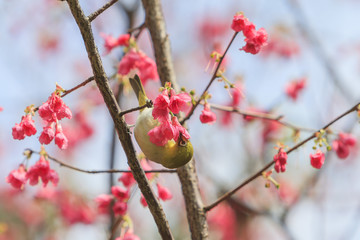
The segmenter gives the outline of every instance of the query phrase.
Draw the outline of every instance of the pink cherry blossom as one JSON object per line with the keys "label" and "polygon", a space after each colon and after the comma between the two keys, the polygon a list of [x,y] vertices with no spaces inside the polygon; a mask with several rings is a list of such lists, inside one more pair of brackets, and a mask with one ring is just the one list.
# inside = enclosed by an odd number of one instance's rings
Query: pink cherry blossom
{"label": "pink cherry blossom", "polygon": [[216,117],[215,113],[211,112],[210,109],[209,105],[205,104],[204,107],[200,116],[200,120],[202,123],[206,123],[211,124],[215,122],[216,121]]}
{"label": "pink cherry blossom", "polygon": [[190,135],[186,129],[186,128],[183,127],[179,122],[176,116],[172,117],[172,124],[175,128],[176,130],[174,138],[176,142],[177,141],[180,133],[181,133],[182,137],[186,138],[187,140],[190,139]]}
{"label": "pink cherry blossom", "polygon": [[31,167],[29,169],[26,175],[27,179],[29,179],[29,181],[30,185],[34,185],[38,184],[39,179],[41,179],[43,183],[43,186],[46,187],[49,181],[53,183],[55,187],[58,183],[59,179],[57,174],[54,170],[50,169],[49,162],[45,160],[44,156],[41,156],[39,160]]}
{"label": "pink cherry blossom", "polygon": [[112,35],[108,35],[104,33],[100,33],[100,35],[104,40],[104,46],[106,50],[105,54],[107,54],[111,52],[115,47],[122,46],[129,46],[130,34],[125,34],[121,35],[117,38],[113,37]]}
{"label": "pink cherry blossom", "polygon": [[113,207],[113,211],[115,215],[116,216],[120,215],[122,216],[126,214],[127,210],[127,204],[126,202],[119,201],[115,202],[115,203]]}
{"label": "pink cherry blossom", "polygon": [[132,70],[136,71],[140,78],[144,86],[148,80],[152,80],[156,81],[160,80],[157,72],[157,68],[155,63],[152,59],[147,56],[143,52],[135,50],[136,49],[131,49],[121,60],[118,66],[118,74],[122,75],[126,75],[130,73]]}
{"label": "pink cherry blossom", "polygon": [[130,34],[123,34],[119,36],[117,40],[118,45],[121,46],[129,46]]}
{"label": "pink cherry blossom", "polygon": [[158,183],[157,183],[158,195],[161,200],[166,201],[172,199],[172,195],[170,191],[165,187],[162,186]]}
{"label": "pink cherry blossom", "polygon": [[116,38],[111,35],[108,35],[104,33],[100,33],[100,36],[103,38],[105,42],[104,41],[104,46],[106,50],[105,54],[107,54],[111,52],[113,48],[117,47],[118,46],[118,42]]}
{"label": "pink cherry blossom", "polygon": [[[191,137],[184,127],[182,127],[178,121],[176,115],[170,120],[170,111],[174,114],[178,113],[187,109],[188,107],[187,102],[191,101],[191,97],[186,93],[176,94],[174,90],[170,89],[170,85],[168,85],[168,89],[164,89],[157,97],[154,102],[154,105],[152,113],[153,117],[159,121],[160,125],[155,127],[148,132],[149,137],[151,142],[158,146],[164,146],[169,140],[173,139],[177,141],[181,133],[187,140]],[[170,91],[170,99],[169,96],[169,89]]]}
{"label": "pink cherry blossom", "polygon": [[286,85],[286,87],[285,91],[288,96],[293,100],[297,100],[299,94],[306,86],[306,78],[301,78],[296,80],[295,80]]}
{"label": "pink cherry blossom", "polygon": [[50,124],[44,127],[42,132],[39,138],[39,142],[42,144],[48,144],[53,140],[55,136],[55,132],[53,127],[52,124]]}
{"label": "pink cherry blossom", "polygon": [[171,90],[171,96],[169,106],[170,111],[175,114],[178,114],[180,111],[185,112],[186,112],[190,106],[188,103],[191,101],[191,98],[189,94],[187,93],[183,93],[175,94],[175,90]]}
{"label": "pink cherry blossom", "polygon": [[261,48],[267,44],[267,34],[265,30],[266,29],[260,28],[255,34],[253,38],[246,38],[245,40],[246,44],[243,48],[239,49],[242,50],[248,53],[255,54],[257,54],[261,49]]}
{"label": "pink cherry blossom", "polygon": [[66,149],[68,145],[68,141],[66,137],[63,132],[62,128],[60,124],[57,124],[55,136],[55,144],[61,149]]}
{"label": "pink cherry blossom", "polygon": [[22,121],[21,121],[20,125],[22,125],[25,135],[30,136],[35,135],[37,131],[35,126],[34,121],[32,118],[31,114],[27,114],[27,115],[22,117]]}
{"label": "pink cherry blossom", "polygon": [[6,178],[6,182],[11,184],[12,186],[13,187],[17,189],[23,189],[27,179],[26,177],[26,173],[25,168],[23,164],[21,164],[18,169],[11,171],[9,175]]}
{"label": "pink cherry blossom", "polygon": [[39,111],[38,112],[40,116],[44,121],[51,122],[56,122],[56,121],[66,117],[66,118],[70,119],[72,118],[72,114],[70,110],[67,105],[63,102],[62,98],[55,92],[48,98],[48,100],[39,107]]}
{"label": "pink cherry blossom", "polygon": [[111,202],[113,198],[113,196],[108,194],[101,194],[95,198],[95,201],[97,205],[98,210],[101,214],[105,214],[109,213],[109,210]]}
{"label": "pink cherry blossom", "polygon": [[134,178],[132,173],[130,172],[125,172],[127,173],[123,173],[119,178],[118,181],[122,182],[124,186],[129,188],[130,187],[136,182]]}
{"label": "pink cherry blossom", "polygon": [[14,139],[21,140],[25,138],[25,133],[22,125],[16,123],[14,127],[12,129],[12,135]]}
{"label": "pink cherry blossom", "polygon": [[150,141],[158,146],[164,146],[169,140],[173,139],[176,135],[177,134],[176,129],[171,123],[171,122],[167,120],[168,121],[162,121],[160,125],[152,129],[148,132],[149,138],[150,136]]}
{"label": "pink cherry blossom", "polygon": [[129,190],[119,186],[112,186],[111,189],[112,194],[119,200],[121,201],[125,201],[129,199]]}
{"label": "pink cherry blossom", "polygon": [[252,39],[256,37],[257,31],[255,30],[255,26],[252,22],[248,21],[244,23],[246,24],[245,25],[243,31],[244,36],[248,39]]}
{"label": "pink cherry blossom", "polygon": [[280,173],[281,172],[285,172],[286,168],[287,160],[287,154],[281,147],[278,152],[274,157],[275,165],[274,167],[276,172]]}
{"label": "pink cherry blossom", "polygon": [[154,118],[155,119],[159,119],[159,121],[167,121],[165,120],[169,119],[169,106],[170,100],[168,95],[168,91],[165,89],[158,95],[154,101],[154,104],[152,114]]}
{"label": "pink cherry blossom", "polygon": [[15,124],[15,125],[12,129],[12,135],[14,139],[16,139],[21,140],[25,138],[25,136],[31,136],[35,134],[36,134],[37,131],[33,120],[31,114],[25,114],[27,115],[23,116],[22,117],[20,124]]}
{"label": "pink cherry blossom", "polygon": [[320,169],[324,163],[325,159],[325,155],[322,151],[318,149],[315,154],[310,154],[310,159],[311,165],[315,168]]}
{"label": "pink cherry blossom", "polygon": [[337,155],[340,159],[344,159],[349,156],[350,152],[350,148],[356,145],[357,140],[350,134],[344,133],[340,133],[338,139],[333,141],[332,146],[334,150],[335,150]]}
{"label": "pink cherry blossom", "polygon": [[233,18],[233,20],[231,26],[232,29],[237,32],[240,32],[244,30],[248,24],[249,20],[242,14],[236,14]]}

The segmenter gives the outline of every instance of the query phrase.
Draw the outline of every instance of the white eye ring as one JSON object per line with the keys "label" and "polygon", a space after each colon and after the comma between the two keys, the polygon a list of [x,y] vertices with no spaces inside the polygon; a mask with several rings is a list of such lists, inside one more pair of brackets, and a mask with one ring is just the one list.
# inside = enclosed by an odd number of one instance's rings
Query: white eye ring
{"label": "white eye ring", "polygon": [[179,141],[178,145],[184,147],[187,145],[187,142],[185,141],[181,138]]}

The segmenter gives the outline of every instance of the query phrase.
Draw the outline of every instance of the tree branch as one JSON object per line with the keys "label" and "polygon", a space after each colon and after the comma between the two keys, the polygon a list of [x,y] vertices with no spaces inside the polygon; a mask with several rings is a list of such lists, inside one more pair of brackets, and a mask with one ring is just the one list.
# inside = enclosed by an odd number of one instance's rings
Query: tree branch
{"label": "tree branch", "polygon": [[102,7],[93,13],[88,16],[88,21],[91,22],[98,16],[106,10],[111,6],[117,2],[119,0],[111,0]]}
{"label": "tree branch", "polygon": [[153,102],[150,100],[148,101],[144,104],[144,105],[133,108],[126,110],[122,111],[120,114],[120,116],[122,116],[128,113],[140,110],[146,108],[151,108],[153,106]]}
{"label": "tree branch", "polygon": [[65,97],[65,96],[83,86],[84,86],[89,83],[95,79],[93,75],[92,77],[90,77],[81,83],[74,87],[70,89],[66,90],[65,91],[61,96],[61,97]]}
{"label": "tree branch", "polygon": [[158,72],[161,82],[162,86],[164,86],[166,82],[171,82],[173,88],[177,91],[179,90],[176,80],[175,73],[172,61],[170,46],[170,42],[167,34],[160,0],[142,0],[146,15],[145,20],[145,24],[148,29],[150,33],[153,44],[156,63]]}
{"label": "tree branch", "polygon": [[[205,207],[204,208],[205,211],[208,211],[215,207],[220,203],[230,197],[240,189],[255,179],[260,176],[262,176],[262,173],[265,171],[275,163],[274,161],[269,162],[267,165],[250,177],[243,182],[238,186],[232,190],[226,193],[213,203]],[[331,125],[350,113],[357,110],[360,103],[357,103],[357,104],[327,124],[322,128],[315,132],[310,136],[304,140],[297,144],[285,153],[289,154],[312,139],[316,137],[316,133],[320,132],[320,130],[325,130],[331,126]]]}
{"label": "tree branch", "polygon": [[[165,22],[162,11],[160,0],[142,0],[146,16],[146,20],[145,22],[151,36],[155,53],[157,66],[162,85],[164,86],[166,82],[170,82],[175,90],[180,91],[176,81],[174,69],[171,56],[170,45],[165,26]],[[192,239],[208,239],[208,229],[205,212],[203,209],[203,204],[198,184],[198,179],[196,174],[194,158],[189,163],[182,167],[177,169],[179,178],[182,186],[182,190],[186,206],[187,217]]]}
{"label": "tree branch", "polygon": [[169,226],[169,225],[163,210],[147,179],[143,170],[140,165],[139,161],[137,160],[135,151],[131,137],[126,123],[123,117],[120,117],[121,110],[117,103],[116,99],[110,87],[109,82],[104,70],[94,39],[90,22],[83,12],[79,4],[78,0],[67,0],[69,6],[72,14],[80,30],[93,71],[96,83],[103,97],[110,114],[113,120],[115,128],[118,134],[119,139],[125,152],[129,166],[138,185],[149,206],[149,209],[157,225],[159,232],[163,239],[173,239]]}

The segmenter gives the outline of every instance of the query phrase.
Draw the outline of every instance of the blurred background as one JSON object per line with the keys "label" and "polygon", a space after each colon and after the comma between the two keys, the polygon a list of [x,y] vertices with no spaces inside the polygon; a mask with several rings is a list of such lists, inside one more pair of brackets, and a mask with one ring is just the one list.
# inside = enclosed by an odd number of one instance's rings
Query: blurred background
{"label": "blurred background", "polygon": [[[259,28],[264,27],[268,33],[268,44],[257,56],[238,50],[244,46],[244,37],[240,33],[230,48],[224,64],[226,78],[240,89],[243,96],[235,105],[242,110],[265,112],[278,116],[283,116],[282,120],[299,127],[300,131],[265,120],[245,119],[241,116],[213,109],[218,118],[214,124],[202,124],[199,120],[202,108],[198,108],[188,124],[194,149],[198,175],[204,202],[210,204],[222,193],[232,189],[271,161],[277,150],[278,142],[291,147],[350,108],[359,101],[360,78],[360,31],[356,27],[356,22],[360,22],[360,1],[348,0],[211,1],[175,1],[163,0],[162,4],[171,45],[177,80],[180,86],[201,94],[211,78],[213,67],[210,56],[214,49],[222,53],[233,35],[230,25],[235,12],[241,12]],[[51,161],[51,167],[59,173],[60,181],[57,187],[48,186],[45,195],[56,192],[63,199],[61,207],[42,195],[41,185],[26,186],[24,191],[16,192],[4,179],[24,161],[23,149],[40,150],[39,138],[42,122],[38,116],[34,117],[38,133],[21,141],[12,139],[11,127],[20,122],[25,107],[32,104],[39,106],[45,102],[58,84],[68,90],[93,75],[80,33],[66,3],[54,0],[14,1],[0,1],[0,70],[1,74],[0,121],[0,239],[104,239],[108,238],[109,217],[97,214],[94,199],[100,194],[109,193],[111,184],[122,185],[117,180],[121,174],[86,174],[67,169]],[[310,154],[315,143],[311,141],[289,155],[286,172],[272,175],[280,184],[280,189],[265,187],[265,178],[258,178],[239,191],[233,198],[209,212],[210,239],[360,239],[360,185],[357,181],[360,169],[357,145],[346,159],[339,159],[334,151],[327,152],[325,163],[320,171],[310,165]],[[126,158],[118,141],[113,145],[113,125],[102,99],[93,82],[63,98],[73,113],[73,119],[61,121],[69,140],[69,149],[60,151],[53,142],[45,147],[48,154],[69,164],[88,170],[109,169],[112,158],[116,169],[127,169]],[[92,25],[95,39],[108,76],[116,74],[123,49],[117,48],[107,55],[101,33],[110,34],[116,37],[144,23],[144,13],[141,2],[127,0],[118,2],[93,21]],[[176,174],[159,174],[157,181],[172,191],[173,199],[162,203],[176,239],[190,239],[179,180]],[[129,215],[133,223],[133,231],[142,239],[159,239],[156,226],[148,209],[140,204],[140,192],[135,186],[129,201]],[[354,112],[330,127],[333,133],[327,135],[329,144],[335,140],[340,132],[352,133],[359,140],[358,117]],[[233,90],[224,88],[224,81],[215,81],[209,91],[212,96],[209,103],[233,107]],[[122,110],[136,107],[137,103],[131,91],[121,87],[119,100]],[[139,48],[153,59],[153,51],[148,31],[144,30],[138,38]],[[295,99],[288,96],[285,89],[291,82],[306,79],[306,86]],[[80,2],[86,14],[90,14],[107,2],[88,0]],[[160,83],[150,80],[145,87],[152,100],[156,97]],[[134,124],[137,112],[126,116],[127,123]],[[120,87],[114,78],[111,83],[116,93]],[[38,155],[33,155],[30,164],[38,161]],[[160,169],[159,165],[150,162],[151,168]]]}

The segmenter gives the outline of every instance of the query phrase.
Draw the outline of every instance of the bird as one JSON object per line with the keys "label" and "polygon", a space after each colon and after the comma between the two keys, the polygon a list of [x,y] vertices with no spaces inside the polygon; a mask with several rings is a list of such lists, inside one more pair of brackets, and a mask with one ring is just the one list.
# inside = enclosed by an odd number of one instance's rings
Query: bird
{"label": "bird", "polygon": [[[142,152],[143,152],[147,159],[160,164],[169,169],[174,169],[182,166],[189,162],[192,158],[193,154],[193,147],[190,141],[182,136],[179,132],[179,137],[176,142],[174,139],[169,140],[164,146],[159,146],[151,142],[149,137],[148,132],[160,124],[158,120],[153,118],[152,111],[153,111],[153,107],[149,108],[144,108],[140,110],[140,114],[137,118],[134,129],[134,135],[137,142]],[[139,103],[139,107],[145,105],[149,100],[146,94],[143,86],[139,76],[135,74],[134,77],[130,77],[129,81],[134,91]]]}

